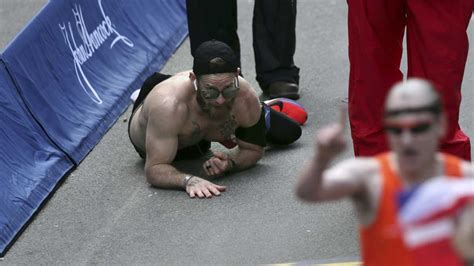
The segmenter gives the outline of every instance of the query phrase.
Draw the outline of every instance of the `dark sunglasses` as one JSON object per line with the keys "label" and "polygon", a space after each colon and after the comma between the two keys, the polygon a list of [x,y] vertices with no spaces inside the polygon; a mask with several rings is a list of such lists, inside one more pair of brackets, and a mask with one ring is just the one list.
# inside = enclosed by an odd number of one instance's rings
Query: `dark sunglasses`
{"label": "dark sunglasses", "polygon": [[[216,88],[213,87],[203,88],[200,89],[200,92],[203,98],[210,100],[219,98],[220,93],[226,99],[230,99],[234,97],[235,97],[240,88],[239,83],[237,76],[234,80],[233,84],[229,86],[222,90],[222,92]],[[195,85],[197,90],[197,80],[195,80]]]}
{"label": "dark sunglasses", "polygon": [[401,134],[404,130],[408,130],[412,135],[421,134],[426,132],[431,128],[432,124],[433,123],[417,123],[419,124],[407,125],[398,125],[400,124],[394,125],[396,124],[390,125],[392,124],[385,125],[384,130],[393,135],[401,135]]}

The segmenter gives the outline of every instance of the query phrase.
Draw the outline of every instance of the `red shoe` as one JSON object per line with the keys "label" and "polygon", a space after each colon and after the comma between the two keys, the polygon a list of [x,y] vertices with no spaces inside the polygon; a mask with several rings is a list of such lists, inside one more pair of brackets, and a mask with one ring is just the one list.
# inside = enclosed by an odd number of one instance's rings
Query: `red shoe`
{"label": "red shoe", "polygon": [[300,105],[296,102],[292,100],[284,98],[277,98],[263,102],[276,111],[280,112],[284,114],[298,123],[298,124],[303,125],[307,120],[308,115],[307,114],[306,110]]}

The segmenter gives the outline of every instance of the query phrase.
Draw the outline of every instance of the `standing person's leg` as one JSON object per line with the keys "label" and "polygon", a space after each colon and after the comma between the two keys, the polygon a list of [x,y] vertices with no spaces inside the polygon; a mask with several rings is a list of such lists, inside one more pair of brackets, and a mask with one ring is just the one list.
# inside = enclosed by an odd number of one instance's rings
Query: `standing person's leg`
{"label": "standing person's leg", "polygon": [[253,44],[255,57],[257,80],[260,86],[265,93],[272,98],[281,97],[285,97],[295,99],[299,98],[298,90],[299,78],[299,68],[295,66],[293,58],[295,52],[296,0],[255,0],[253,20]]}
{"label": "standing person's leg", "polygon": [[191,44],[191,54],[194,55],[194,52],[201,43],[214,39],[224,42],[230,46],[239,58],[239,66],[240,64],[240,48],[239,39],[237,33],[237,5],[236,0],[186,0],[187,9],[188,25],[190,42]]}
{"label": "standing person's leg", "polygon": [[404,30],[406,22],[404,0],[348,0],[349,55],[350,63],[349,92],[349,115],[355,156],[370,156],[386,150],[387,146],[382,124],[382,115],[384,102],[389,89],[396,82],[403,78],[400,68]]}
{"label": "standing person's leg", "polygon": [[409,0],[408,4],[407,25],[408,71],[408,76],[425,78],[433,81],[440,90],[448,118],[448,134],[441,147],[442,150],[469,160],[471,155],[469,138],[463,133],[459,126],[459,109],[461,101],[461,88],[469,45],[466,31],[474,8],[474,0]]}

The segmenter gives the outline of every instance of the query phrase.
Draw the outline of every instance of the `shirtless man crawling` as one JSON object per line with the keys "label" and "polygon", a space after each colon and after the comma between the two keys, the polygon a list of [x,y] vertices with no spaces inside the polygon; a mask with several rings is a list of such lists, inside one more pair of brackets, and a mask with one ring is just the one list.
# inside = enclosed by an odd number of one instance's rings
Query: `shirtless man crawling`
{"label": "shirtless man crawling", "polygon": [[[266,132],[265,111],[256,94],[247,81],[239,76],[238,60],[233,51],[224,43],[214,40],[203,43],[196,51],[193,64],[193,70],[179,73],[173,76],[169,76],[156,73],[146,80],[135,103],[129,126],[130,139],[136,150],[145,160],[145,174],[148,182],[157,188],[185,189],[190,197],[209,198],[220,195],[226,188],[199,177],[179,171],[170,164],[176,159],[195,158],[205,154],[210,146],[210,141],[218,141],[228,147],[237,146],[236,152],[231,153],[217,152],[201,166],[208,177],[220,176],[226,172],[245,169],[254,165],[263,155],[266,142]],[[296,123],[296,131],[302,131]]]}

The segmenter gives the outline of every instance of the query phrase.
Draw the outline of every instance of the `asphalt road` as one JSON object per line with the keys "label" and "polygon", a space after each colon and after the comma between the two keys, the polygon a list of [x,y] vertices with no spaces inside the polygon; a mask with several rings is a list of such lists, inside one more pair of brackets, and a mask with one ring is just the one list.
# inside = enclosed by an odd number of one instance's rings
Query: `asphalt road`
{"label": "asphalt road", "polygon": [[[53,264],[157,264],[165,265],[228,264],[267,264],[271,263],[357,261],[359,257],[356,220],[349,200],[319,205],[308,205],[297,200],[294,195],[296,176],[305,160],[311,156],[313,151],[312,141],[315,130],[336,119],[338,108],[347,92],[348,69],[346,16],[347,12],[346,2],[333,0],[318,1],[300,0],[298,4],[296,64],[301,68],[302,105],[308,109],[309,119],[301,138],[296,144],[284,149],[269,149],[259,164],[250,170],[232,175],[217,181],[229,188],[221,197],[203,200],[191,199],[182,191],[152,189],[145,181],[142,162],[128,141],[126,120],[130,114],[130,107],[120,118],[99,144],[67,179],[10,250],[0,264],[10,265]],[[46,1],[42,0],[0,0],[0,49],[4,47]],[[259,92],[255,78],[251,25],[253,1],[239,1],[239,27],[244,75]],[[470,44],[471,49],[465,73],[461,114],[461,125],[467,134],[474,138],[473,102],[474,98],[474,46]],[[172,73],[191,68],[189,41],[185,41],[162,71]],[[183,162],[178,165],[181,169],[198,171],[200,162]],[[468,33],[474,41],[474,27],[472,22]],[[340,159],[347,158],[353,155],[349,148]]]}

